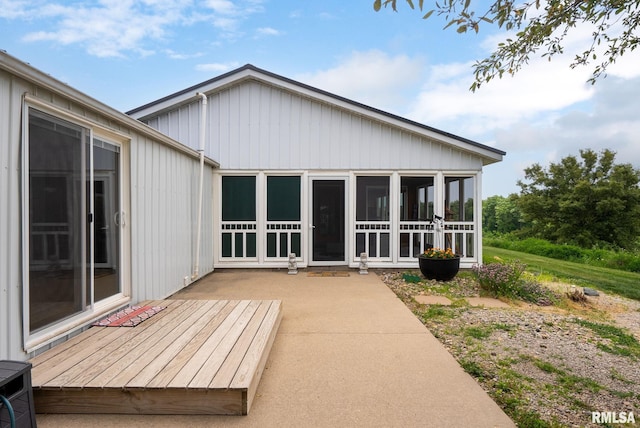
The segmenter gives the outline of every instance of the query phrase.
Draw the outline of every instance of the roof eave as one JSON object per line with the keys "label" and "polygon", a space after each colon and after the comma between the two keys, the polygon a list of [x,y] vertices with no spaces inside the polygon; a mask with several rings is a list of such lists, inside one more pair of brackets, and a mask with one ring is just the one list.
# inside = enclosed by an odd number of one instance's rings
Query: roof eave
{"label": "roof eave", "polygon": [[[128,128],[132,129],[144,135],[191,156],[200,157],[198,152],[171,138],[151,127],[91,97],[20,60],[10,55],[4,51],[0,51],[0,68],[62,97],[71,99],[78,104]],[[215,168],[220,168],[219,163],[212,159],[205,158],[206,163]],[[97,124],[104,127],[104,124]]]}

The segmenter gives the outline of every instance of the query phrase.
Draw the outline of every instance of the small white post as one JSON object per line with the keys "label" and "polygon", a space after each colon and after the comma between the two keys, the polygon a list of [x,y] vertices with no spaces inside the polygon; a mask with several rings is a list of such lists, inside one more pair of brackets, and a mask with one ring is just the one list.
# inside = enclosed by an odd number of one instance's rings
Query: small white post
{"label": "small white post", "polygon": [[295,253],[291,253],[289,254],[288,267],[288,274],[291,275],[295,275],[298,273],[297,266],[297,262],[296,255]]}
{"label": "small white post", "polygon": [[362,276],[368,274],[368,257],[366,252],[362,252],[360,255],[359,272]]}

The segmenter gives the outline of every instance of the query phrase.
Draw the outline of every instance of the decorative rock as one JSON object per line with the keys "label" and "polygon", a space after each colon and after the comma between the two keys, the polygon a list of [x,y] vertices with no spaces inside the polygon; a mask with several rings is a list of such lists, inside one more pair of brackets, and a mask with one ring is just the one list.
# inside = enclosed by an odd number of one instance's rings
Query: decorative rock
{"label": "decorative rock", "polygon": [[435,304],[436,305],[443,305],[447,306],[452,304],[451,300],[443,296],[422,295],[418,295],[414,297],[417,302],[421,304],[431,305]]}
{"label": "decorative rock", "polygon": [[585,287],[583,290],[584,295],[589,296],[599,296],[599,292],[593,289]]}

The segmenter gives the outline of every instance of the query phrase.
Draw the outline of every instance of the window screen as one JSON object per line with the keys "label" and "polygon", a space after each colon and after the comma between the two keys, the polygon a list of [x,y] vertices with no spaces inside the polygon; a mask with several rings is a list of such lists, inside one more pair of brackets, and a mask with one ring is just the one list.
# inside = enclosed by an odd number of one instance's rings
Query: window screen
{"label": "window screen", "polygon": [[269,176],[267,179],[267,221],[300,221],[300,176]]}
{"label": "window screen", "polygon": [[256,176],[224,176],[222,179],[222,221],[256,221]]}
{"label": "window screen", "polygon": [[389,195],[390,181],[389,177],[367,176],[357,177],[357,196],[356,221],[389,221]]}

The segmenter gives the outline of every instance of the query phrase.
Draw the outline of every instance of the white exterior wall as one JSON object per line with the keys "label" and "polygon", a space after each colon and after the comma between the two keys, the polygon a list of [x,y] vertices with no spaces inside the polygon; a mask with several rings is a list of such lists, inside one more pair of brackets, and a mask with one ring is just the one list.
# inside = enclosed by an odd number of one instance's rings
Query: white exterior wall
{"label": "white exterior wall", "polygon": [[22,293],[21,280],[22,273],[21,256],[21,207],[20,189],[21,183],[20,172],[20,137],[21,85],[17,85],[8,73],[0,70],[0,359],[22,359],[22,320],[21,315],[22,311],[21,300]]}
{"label": "white exterior wall", "polygon": [[[482,170],[482,158],[477,155],[398,128],[342,108],[325,103],[254,80],[247,80],[235,86],[227,87],[209,96],[206,155],[218,161],[223,169],[243,170],[248,169],[283,170],[301,169],[310,170],[439,170]],[[161,132],[194,148],[198,145],[199,104],[194,97],[194,102],[163,113],[144,121]]]}
{"label": "white exterior wall", "polygon": [[[24,177],[22,166],[22,126],[23,96],[27,94],[57,109],[73,113],[76,117],[88,120],[129,139],[123,146],[123,151],[128,154],[129,162],[123,164],[125,180],[122,184],[124,193],[129,196],[130,213],[125,213],[125,227],[130,229],[123,243],[123,250],[130,258],[128,277],[124,279],[123,290],[131,295],[131,304],[147,299],[162,299],[183,287],[185,276],[191,278],[194,262],[199,162],[193,151],[175,149],[149,135],[127,127],[126,120],[119,122],[91,107],[75,101],[72,96],[50,90],[51,85],[61,84],[21,63],[15,63],[35,76],[26,77],[5,70],[5,57],[0,54],[0,359],[26,360],[29,356],[23,349],[22,315],[23,301],[23,286],[22,281],[23,221],[21,188]],[[212,166],[205,165],[203,230],[200,271],[201,276],[213,270],[212,185]],[[77,333],[86,323],[44,346],[49,347]],[[38,78],[46,80],[42,85],[33,81]]]}
{"label": "white exterior wall", "polygon": [[[196,226],[198,201],[199,167],[198,160],[187,157],[149,139],[140,138],[131,144],[131,214],[130,218],[132,270],[132,300],[137,301],[165,298],[184,286],[184,278],[188,277],[190,283],[195,258]],[[212,186],[212,171],[206,166],[204,180],[203,224],[200,260],[200,276],[213,271]]]}

